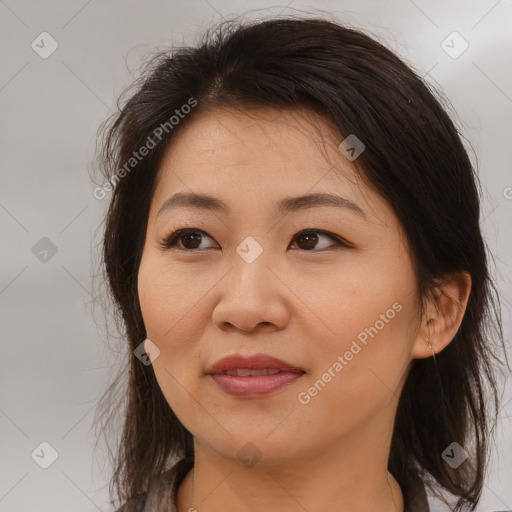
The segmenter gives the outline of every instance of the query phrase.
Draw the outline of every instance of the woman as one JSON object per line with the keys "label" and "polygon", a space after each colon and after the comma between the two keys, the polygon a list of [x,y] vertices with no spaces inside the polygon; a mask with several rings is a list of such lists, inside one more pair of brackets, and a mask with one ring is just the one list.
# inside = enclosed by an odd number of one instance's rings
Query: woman
{"label": "woman", "polygon": [[[426,492],[452,494],[452,510],[474,510],[482,492],[488,451],[498,403],[490,334],[501,340],[499,314],[479,224],[480,210],[476,177],[454,124],[426,84],[396,55],[365,34],[327,20],[279,18],[248,24],[226,23],[206,35],[202,45],[158,56],[107,129],[103,147],[104,190],[113,191],[105,226],[103,250],[106,277],[130,346],[124,422],[112,481],[123,512],[163,510],[186,511],[254,510],[429,511]],[[104,413],[111,407],[113,390],[121,374],[105,398]]]}

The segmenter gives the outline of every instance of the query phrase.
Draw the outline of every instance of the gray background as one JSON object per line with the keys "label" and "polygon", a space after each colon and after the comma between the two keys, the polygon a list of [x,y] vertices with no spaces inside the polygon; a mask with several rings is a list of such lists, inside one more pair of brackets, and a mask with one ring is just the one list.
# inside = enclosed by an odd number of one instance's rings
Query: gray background
{"label": "gray background", "polygon": [[[1,322],[0,425],[1,429],[0,512],[37,511],[107,511],[106,490],[107,467],[101,451],[93,458],[94,435],[90,429],[98,398],[118,369],[119,357],[109,352],[100,312],[93,317],[93,274],[95,270],[97,232],[107,201],[93,198],[89,172],[93,167],[96,130],[114,104],[114,99],[130,83],[145,52],[174,43],[195,43],[204,27],[222,18],[257,9],[248,16],[327,11],[378,36],[432,83],[443,90],[459,116],[461,129],[476,154],[470,157],[478,163],[483,189],[484,229],[490,248],[496,256],[496,276],[502,293],[505,336],[510,336],[512,197],[511,153],[512,129],[512,73],[510,67],[512,0],[452,1],[439,0],[345,1],[293,1],[278,6],[263,0],[242,4],[229,0],[148,1],[78,0],[64,2],[0,0],[0,43],[3,50],[0,81],[1,137],[1,172],[0,219],[2,234],[2,262],[0,280]],[[491,469],[479,511],[512,510],[512,444],[511,433],[512,393],[507,379]],[[441,43],[455,30],[470,44],[457,59],[445,52]],[[49,469],[42,469],[31,456],[35,449],[41,461],[51,453],[41,442],[48,442],[59,454]],[[58,49],[45,59],[30,46],[34,40],[40,52],[52,49],[46,31],[58,42]],[[53,255],[47,241],[38,241],[46,236],[58,251]],[[454,40],[452,52],[461,50],[461,40]]]}

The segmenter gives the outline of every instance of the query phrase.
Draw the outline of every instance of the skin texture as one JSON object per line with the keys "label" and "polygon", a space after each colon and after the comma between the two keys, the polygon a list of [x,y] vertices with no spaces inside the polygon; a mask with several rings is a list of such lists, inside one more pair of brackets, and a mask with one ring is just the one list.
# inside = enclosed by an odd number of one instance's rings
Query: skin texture
{"label": "skin texture", "polygon": [[[389,204],[359,178],[353,164],[338,149],[341,139],[324,119],[308,111],[255,108],[244,110],[225,108],[201,113],[178,133],[162,162],[148,220],[148,227],[138,281],[139,297],[148,339],[161,350],[152,367],[165,398],[182,423],[194,436],[195,464],[178,491],[178,511],[198,510],[221,511],[229,502],[231,511],[310,511],[402,511],[404,502],[399,486],[386,470],[392,431],[399,395],[413,359],[433,356],[428,340],[437,354],[451,341],[461,322],[470,288],[468,274],[451,275],[439,289],[439,307],[429,302],[424,318],[420,318],[417,284],[405,237]],[[235,398],[224,393],[204,370],[222,357],[231,354],[270,354],[306,371],[299,380],[264,398]],[[333,378],[307,403],[299,402],[299,393],[306,392],[343,356],[360,333],[381,319],[394,304],[402,307],[360,350]],[[335,193],[353,201],[364,211],[364,217],[348,209],[326,206],[277,215],[273,204],[281,198],[319,192]],[[181,207],[157,214],[164,201],[176,192],[207,193],[227,202],[231,214]],[[183,236],[173,248],[164,249],[158,244],[172,231],[186,227],[205,231],[198,249],[183,249]],[[264,251],[250,265],[235,251],[248,235],[255,239]],[[317,245],[295,236],[303,229],[322,229],[351,243],[348,248],[319,233]],[[250,442],[258,463],[249,468],[236,453]]]}

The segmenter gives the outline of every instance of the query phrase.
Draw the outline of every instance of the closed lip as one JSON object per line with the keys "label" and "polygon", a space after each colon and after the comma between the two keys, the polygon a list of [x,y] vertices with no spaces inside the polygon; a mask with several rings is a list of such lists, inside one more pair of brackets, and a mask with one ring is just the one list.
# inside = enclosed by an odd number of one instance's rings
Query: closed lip
{"label": "closed lip", "polygon": [[301,368],[269,355],[263,354],[257,354],[250,356],[242,356],[238,354],[232,354],[217,361],[208,368],[205,373],[209,375],[223,374],[223,373],[237,369],[251,369],[255,370],[262,369],[270,369],[284,372],[305,373],[305,370]]}

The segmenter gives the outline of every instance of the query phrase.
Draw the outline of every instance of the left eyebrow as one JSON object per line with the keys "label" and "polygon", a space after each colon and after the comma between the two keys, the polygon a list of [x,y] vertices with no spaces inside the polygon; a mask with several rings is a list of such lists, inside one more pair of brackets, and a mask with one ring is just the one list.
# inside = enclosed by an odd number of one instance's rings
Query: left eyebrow
{"label": "left eyebrow", "polygon": [[[355,203],[348,199],[341,196],[329,193],[315,193],[292,197],[288,197],[278,200],[276,212],[280,215],[308,208],[327,207],[332,206],[345,209],[366,219],[366,216],[361,208]],[[230,215],[230,207],[222,200],[207,194],[193,193],[176,193],[165,201],[159,210],[157,216],[167,210],[180,207],[191,207],[205,210],[209,210]]]}
{"label": "left eyebrow", "polygon": [[308,194],[300,196],[284,198],[277,203],[277,211],[284,214],[285,213],[292,212],[307,208],[332,206],[340,208],[346,209],[366,219],[366,217],[362,209],[355,203],[348,199],[338,195],[327,193],[317,193],[313,194]]}

